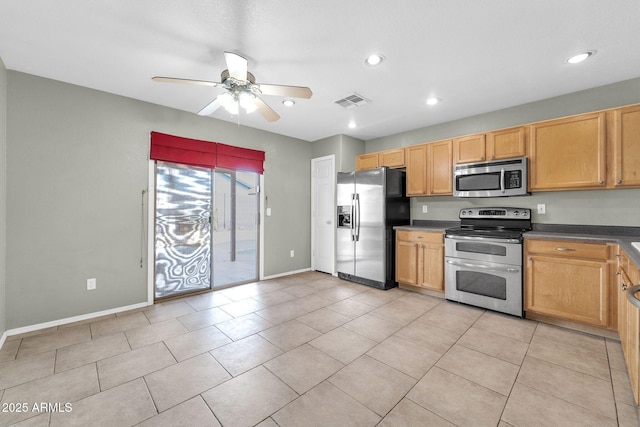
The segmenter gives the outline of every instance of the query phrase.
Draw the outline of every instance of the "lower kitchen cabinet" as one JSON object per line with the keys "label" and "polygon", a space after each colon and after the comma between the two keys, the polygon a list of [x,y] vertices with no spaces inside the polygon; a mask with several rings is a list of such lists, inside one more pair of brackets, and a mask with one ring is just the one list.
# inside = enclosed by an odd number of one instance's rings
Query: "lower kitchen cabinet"
{"label": "lower kitchen cabinet", "polygon": [[620,338],[623,351],[636,404],[640,404],[640,380],[639,376],[640,364],[640,309],[627,300],[627,289],[632,286],[640,283],[640,274],[637,266],[629,260],[623,250],[619,250],[617,274],[618,280],[618,331]]}
{"label": "lower kitchen cabinet", "polygon": [[539,240],[528,239],[525,243],[526,259],[525,298],[525,311],[599,327],[608,328],[615,327],[616,321],[610,317],[613,311],[610,306],[617,301],[610,301],[610,294],[614,294],[610,285],[609,263],[611,246],[605,243],[585,243],[573,241]]}
{"label": "lower kitchen cabinet", "polygon": [[397,230],[396,235],[396,281],[401,284],[415,286],[431,290],[444,291],[444,252],[443,233],[439,232]]}

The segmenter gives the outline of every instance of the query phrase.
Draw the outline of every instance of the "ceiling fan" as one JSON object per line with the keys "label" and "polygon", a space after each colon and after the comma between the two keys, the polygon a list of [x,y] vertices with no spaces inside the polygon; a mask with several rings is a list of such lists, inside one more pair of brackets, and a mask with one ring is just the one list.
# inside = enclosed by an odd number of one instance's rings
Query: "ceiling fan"
{"label": "ceiling fan", "polygon": [[227,91],[220,95],[199,111],[197,115],[209,115],[222,106],[231,114],[238,114],[240,106],[249,113],[257,110],[268,122],[277,121],[280,117],[259,95],[271,95],[307,99],[312,97],[312,91],[307,87],[255,83],[255,76],[248,71],[248,63],[247,59],[235,53],[229,52],[224,52],[227,69],[221,73],[221,82],[156,76],[151,79],[158,82],[182,83],[224,88]]}

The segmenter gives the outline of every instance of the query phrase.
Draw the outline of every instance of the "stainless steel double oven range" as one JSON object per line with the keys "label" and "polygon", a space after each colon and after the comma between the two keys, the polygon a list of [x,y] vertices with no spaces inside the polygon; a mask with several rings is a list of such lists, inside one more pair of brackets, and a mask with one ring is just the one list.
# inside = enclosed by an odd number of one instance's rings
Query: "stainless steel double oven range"
{"label": "stainless steel double oven range", "polygon": [[476,208],[462,209],[459,214],[462,226],[445,230],[445,298],[451,300],[521,317],[523,316],[523,233],[531,228],[531,209],[519,208],[504,208]]}

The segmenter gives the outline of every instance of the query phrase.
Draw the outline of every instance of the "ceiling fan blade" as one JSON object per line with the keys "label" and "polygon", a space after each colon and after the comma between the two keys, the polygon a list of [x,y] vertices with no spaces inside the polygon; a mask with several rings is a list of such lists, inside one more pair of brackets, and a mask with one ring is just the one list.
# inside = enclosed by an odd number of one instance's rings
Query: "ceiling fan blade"
{"label": "ceiling fan blade", "polygon": [[286,97],[303,98],[307,99],[311,98],[312,94],[311,89],[307,87],[293,86],[282,85],[264,84],[259,84],[259,87],[262,94],[269,95],[273,95]]}
{"label": "ceiling fan blade", "polygon": [[230,77],[243,81],[247,80],[248,63],[247,59],[241,56],[231,52],[224,52],[226,62]]}
{"label": "ceiling fan blade", "polygon": [[151,79],[157,82],[179,83],[194,84],[212,87],[225,86],[221,83],[208,81],[178,78],[158,76],[153,77]]}
{"label": "ceiling fan blade", "polygon": [[267,121],[272,122],[276,121],[281,117],[269,106],[259,97],[255,96],[254,102],[257,108],[257,110]]}
{"label": "ceiling fan blade", "polygon": [[202,116],[206,116],[211,114],[223,105],[219,102],[218,96],[216,99],[215,99],[199,111],[197,114]]}

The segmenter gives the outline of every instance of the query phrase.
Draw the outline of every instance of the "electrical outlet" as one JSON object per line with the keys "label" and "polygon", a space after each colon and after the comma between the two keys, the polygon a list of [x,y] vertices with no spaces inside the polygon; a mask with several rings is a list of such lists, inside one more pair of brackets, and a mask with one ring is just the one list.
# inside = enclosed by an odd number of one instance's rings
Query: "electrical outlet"
{"label": "electrical outlet", "polygon": [[546,204],[538,204],[537,206],[537,210],[538,214],[546,214]]}
{"label": "electrical outlet", "polygon": [[428,207],[425,203],[423,206],[422,204],[422,213],[427,213],[428,211]]}
{"label": "electrical outlet", "polygon": [[96,288],[97,282],[96,278],[89,278],[91,279],[87,279],[87,290],[95,290]]}
{"label": "electrical outlet", "polygon": [[294,250],[290,250],[290,256],[292,259],[295,255],[295,254]]}
{"label": "electrical outlet", "polygon": [[271,216],[271,208],[266,208],[266,216]]}

